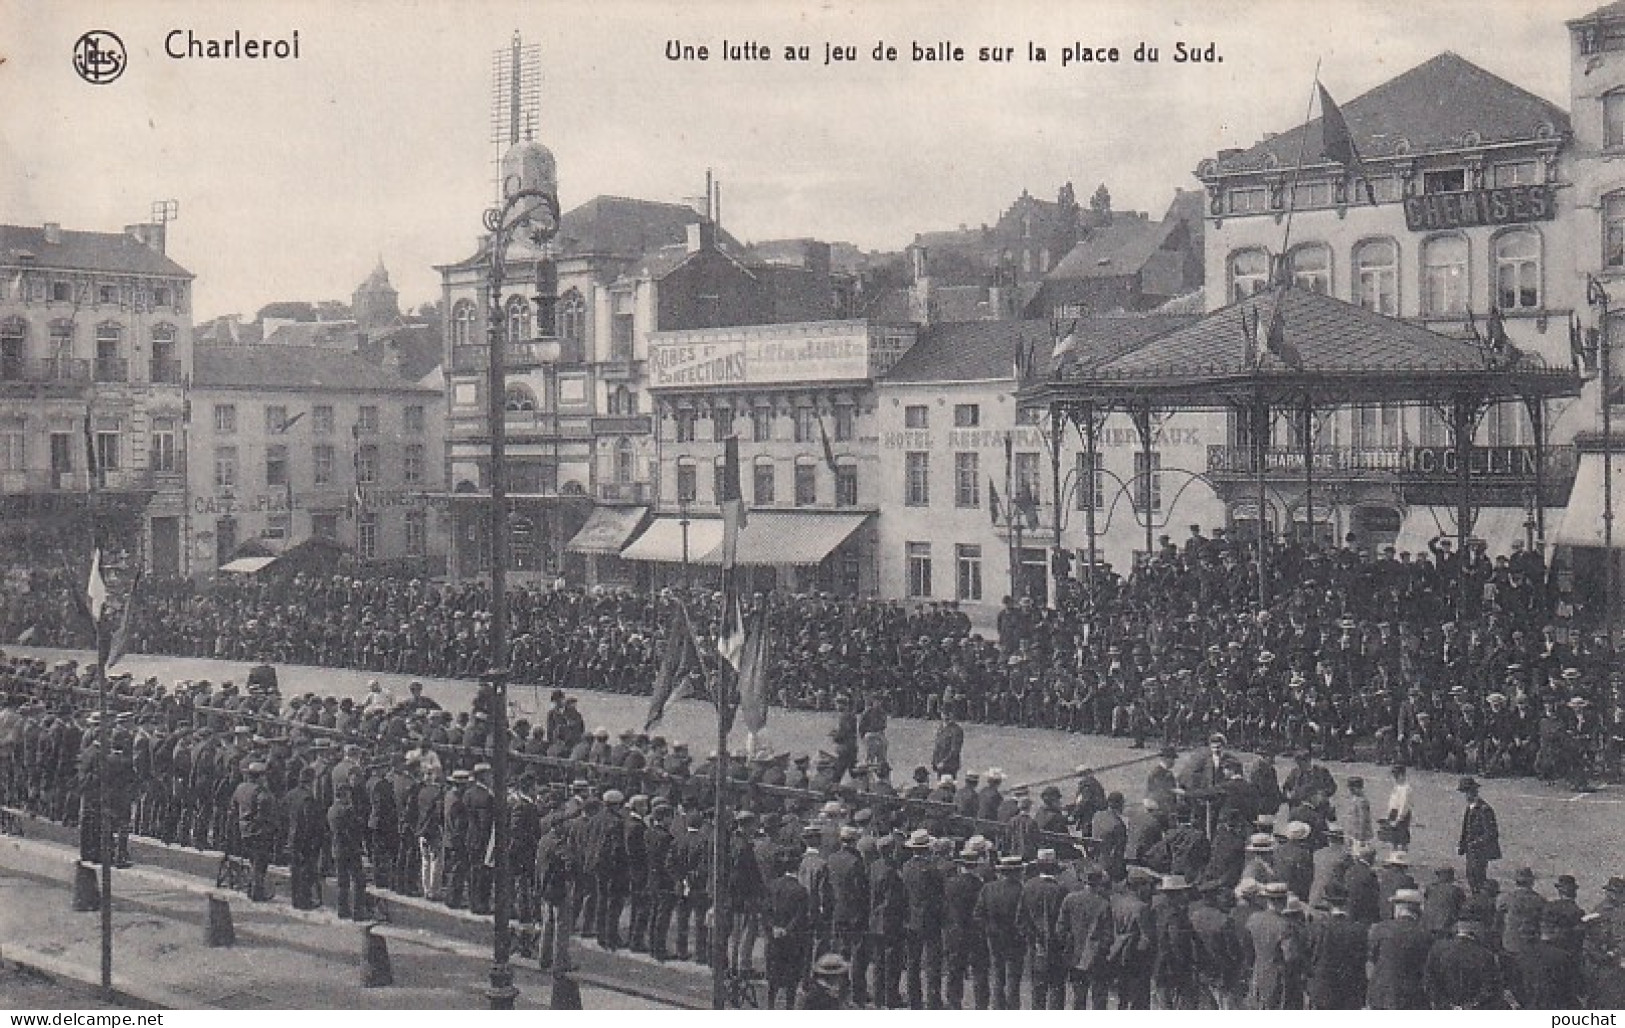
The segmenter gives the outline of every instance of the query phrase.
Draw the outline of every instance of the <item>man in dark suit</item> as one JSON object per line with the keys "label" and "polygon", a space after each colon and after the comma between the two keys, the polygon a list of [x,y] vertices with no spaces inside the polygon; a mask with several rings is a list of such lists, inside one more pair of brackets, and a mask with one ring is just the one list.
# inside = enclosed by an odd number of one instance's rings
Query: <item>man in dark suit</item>
{"label": "man in dark suit", "polygon": [[1504,1005],[1501,973],[1495,953],[1480,940],[1485,928],[1480,922],[1463,919],[1455,924],[1453,937],[1434,941],[1424,966],[1424,984],[1430,1007],[1436,1010],[1465,1009],[1499,1009]]}
{"label": "man in dark suit", "polygon": [[287,816],[287,840],[289,855],[291,900],[295,909],[313,909],[317,905],[315,893],[319,855],[323,840],[322,824],[323,816],[316,802],[312,789],[316,774],[314,767],[305,767],[300,773],[299,782],[289,791],[284,800]]}
{"label": "man in dark suit", "polygon": [[1581,964],[1563,944],[1567,924],[1559,911],[1547,910],[1539,923],[1537,938],[1529,941],[1508,962],[1509,985],[1520,1007],[1527,1010],[1571,1010],[1581,1007]]}
{"label": "man in dark suit", "polygon": [[1423,898],[1419,891],[1407,888],[1399,890],[1392,897],[1394,916],[1370,927],[1367,940],[1368,1006],[1372,1009],[1416,1010],[1426,1008],[1427,1000],[1424,984],[1424,971],[1428,954],[1435,939],[1419,919]]}
{"label": "man in dark suit", "polygon": [[767,1009],[774,1009],[781,993],[784,997],[786,1010],[794,1006],[797,984],[809,961],[812,935],[810,894],[795,875],[795,858],[786,856],[778,861],[778,874],[767,884],[764,906],[767,924],[766,961],[767,989]]}
{"label": "man in dark suit", "polygon": [[1319,1010],[1356,1010],[1364,1007],[1366,998],[1365,968],[1368,938],[1367,925],[1350,917],[1348,893],[1341,884],[1334,882],[1325,887],[1322,898],[1329,909],[1328,915],[1312,922],[1309,929],[1309,980],[1307,994],[1313,1008]]}
{"label": "man in dark suit", "polygon": [[1494,810],[1480,796],[1478,783],[1471,776],[1460,780],[1457,790],[1466,796],[1467,805],[1464,811],[1457,853],[1465,858],[1467,883],[1471,891],[1479,891],[1488,875],[1488,863],[1501,857],[1498,826]]}
{"label": "man in dark suit", "polygon": [[1073,991],[1073,1009],[1105,1009],[1111,979],[1108,958],[1113,939],[1112,911],[1107,895],[1111,881],[1102,867],[1091,864],[1085,873],[1086,887],[1068,894],[1062,901],[1057,928],[1064,951],[1064,960]]}
{"label": "man in dark suit", "polygon": [[1059,869],[1055,849],[1044,848],[1037,851],[1035,863],[1036,876],[1026,881],[1022,889],[1020,922],[1022,934],[1030,955],[1031,966],[1032,1010],[1064,1010],[1066,978],[1065,949],[1059,936],[1060,907],[1068,891],[1056,880]]}
{"label": "man in dark suit", "polygon": [[1023,944],[1019,934],[1019,926],[1023,863],[1018,855],[1001,857],[997,866],[998,877],[980,890],[973,916],[981,926],[990,955],[993,1010],[1020,1010],[1020,985],[1024,960]]}
{"label": "man in dark suit", "polygon": [[916,829],[905,844],[907,858],[899,872],[907,901],[905,925],[905,958],[908,1007],[914,1010],[925,1009],[936,1010],[942,1008],[942,932],[945,896],[942,875],[931,853],[932,840],[926,829]]}
{"label": "man in dark suit", "polygon": [[957,869],[944,881],[944,916],[943,937],[945,964],[945,1007],[950,1010],[963,1009],[965,978],[968,972],[972,979],[973,1002],[977,1010],[986,1010],[989,1004],[989,964],[987,944],[976,915],[978,901],[984,882],[980,869],[982,858],[980,851],[967,849],[960,852],[956,861]]}

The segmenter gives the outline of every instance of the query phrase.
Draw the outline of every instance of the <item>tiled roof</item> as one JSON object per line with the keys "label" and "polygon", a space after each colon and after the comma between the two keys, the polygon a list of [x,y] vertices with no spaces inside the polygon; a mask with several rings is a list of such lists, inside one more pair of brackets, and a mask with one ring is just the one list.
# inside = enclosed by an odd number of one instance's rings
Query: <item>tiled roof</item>
{"label": "tiled roof", "polygon": [[[1339,103],[1359,153],[1364,159],[1393,156],[1402,140],[1413,154],[1464,147],[1470,133],[1483,145],[1538,138],[1544,134],[1562,136],[1570,131],[1569,115],[1559,107],[1479,67],[1453,53],[1447,51],[1349,101]],[[1306,132],[1301,149],[1306,164],[1327,164],[1320,117],[1305,126],[1300,125],[1219,162],[1219,173],[1295,166],[1300,152],[1300,138]]]}
{"label": "tiled roof", "polygon": [[200,347],[195,350],[193,384],[199,387],[232,387],[250,389],[275,389],[381,391],[433,391],[419,389],[399,375],[355,352],[317,347],[297,347],[263,344],[252,346]]}
{"label": "tiled roof", "polygon": [[1165,236],[1163,223],[1136,218],[1116,217],[1110,224],[1094,229],[1081,241],[1045,276],[1045,280],[1068,280],[1121,277],[1138,273]]}
{"label": "tiled roof", "polygon": [[[1056,340],[1049,320],[1021,320],[1017,321],[977,321],[933,325],[922,330],[918,340],[884,378],[886,383],[915,383],[981,381],[1013,378],[1015,360],[1023,347],[1031,347],[1034,375],[1048,375]],[[1111,316],[1080,319],[1072,327],[1079,340],[1067,363],[1078,360],[1103,361],[1140,345],[1144,340],[1192,323],[1192,317]]]}
{"label": "tiled roof", "polygon": [[438,326],[421,322],[408,322],[390,327],[362,344],[361,354],[375,363],[382,363],[392,350],[400,357],[400,376],[410,381],[419,381],[442,362],[442,337]]}
{"label": "tiled roof", "polygon": [[[1294,288],[1282,292],[1266,291],[1210,313],[1203,318],[1096,366],[1093,373],[1103,380],[1122,382],[1244,376],[1253,373],[1243,318],[1256,319],[1260,372],[1294,371],[1307,376],[1323,375],[1479,372],[1486,370],[1486,361],[1474,344],[1441,335],[1410,322],[1381,315],[1317,292]],[[1301,367],[1291,368],[1264,343],[1278,303],[1281,307],[1284,338],[1301,358]],[[1530,355],[1525,360],[1538,368],[1539,359]]]}
{"label": "tiled roof", "polygon": [[[635,259],[666,246],[687,243],[687,225],[699,223],[701,215],[689,206],[608,195],[595,197],[561,215],[559,231],[551,244],[561,256],[601,256]],[[463,268],[484,262],[488,239],[482,237],[478,251],[444,269]],[[743,246],[724,230],[718,228],[718,246],[735,253],[742,252]]]}
{"label": "tiled roof", "polygon": [[16,265],[24,254],[31,254],[34,266],[41,267],[154,275],[191,279],[193,275],[174,261],[125,233],[90,232],[61,229],[56,243],[47,242],[44,227],[37,226],[0,225],[0,264]]}
{"label": "tiled roof", "polygon": [[1616,0],[1601,7],[1582,18],[1571,20],[1566,24],[1575,25],[1592,20],[1625,16],[1625,0]]}
{"label": "tiled roof", "polygon": [[358,327],[354,320],[286,323],[278,326],[264,341],[265,345],[303,347],[353,347],[357,339]]}

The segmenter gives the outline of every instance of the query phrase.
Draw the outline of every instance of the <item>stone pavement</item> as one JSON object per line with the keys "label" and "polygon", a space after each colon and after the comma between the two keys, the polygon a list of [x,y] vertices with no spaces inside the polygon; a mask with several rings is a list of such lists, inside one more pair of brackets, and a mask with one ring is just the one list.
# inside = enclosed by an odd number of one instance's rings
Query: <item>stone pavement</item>
{"label": "stone pavement", "polygon": [[[368,989],[361,985],[362,927],[324,912],[293,911],[283,903],[253,904],[231,893],[236,946],[215,948],[206,944],[208,882],[171,872],[142,867],[114,872],[114,989],[133,1003],[179,1009],[482,1009],[490,953],[476,946],[394,926],[385,929],[395,986]],[[100,915],[71,911],[75,850],[64,845],[32,839],[0,838],[0,962],[32,968],[54,977],[99,982]],[[661,1009],[667,1004],[582,982],[583,1005],[589,1009]],[[521,1010],[548,1007],[551,978],[533,967],[514,963]]]}

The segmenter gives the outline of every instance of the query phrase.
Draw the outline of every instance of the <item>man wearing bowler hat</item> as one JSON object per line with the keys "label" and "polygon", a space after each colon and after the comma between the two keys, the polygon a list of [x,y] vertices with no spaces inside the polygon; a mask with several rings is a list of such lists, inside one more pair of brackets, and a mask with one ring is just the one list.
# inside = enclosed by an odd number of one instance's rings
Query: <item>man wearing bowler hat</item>
{"label": "man wearing bowler hat", "polygon": [[1498,824],[1494,810],[1480,795],[1479,785],[1473,777],[1466,777],[1459,780],[1458,789],[1466,798],[1468,804],[1464,810],[1461,830],[1458,842],[1458,854],[1465,858],[1467,883],[1471,891],[1479,891],[1488,875],[1489,862],[1501,858]]}

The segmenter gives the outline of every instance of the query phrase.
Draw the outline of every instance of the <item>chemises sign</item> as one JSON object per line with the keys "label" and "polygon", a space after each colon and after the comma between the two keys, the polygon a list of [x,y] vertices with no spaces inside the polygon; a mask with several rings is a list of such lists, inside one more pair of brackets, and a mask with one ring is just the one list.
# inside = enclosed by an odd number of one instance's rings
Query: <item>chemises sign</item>
{"label": "chemises sign", "polygon": [[1546,183],[1456,192],[1428,194],[1406,198],[1403,203],[1407,228],[1417,232],[1551,220],[1555,217],[1556,207],[1552,187]]}
{"label": "chemises sign", "polygon": [[653,337],[649,343],[650,386],[656,388],[712,387],[734,385],[796,384],[831,381],[860,381],[870,378],[870,345],[867,325],[861,323],[853,327],[812,332],[767,328],[748,332],[724,329],[676,333],[667,338]]}

